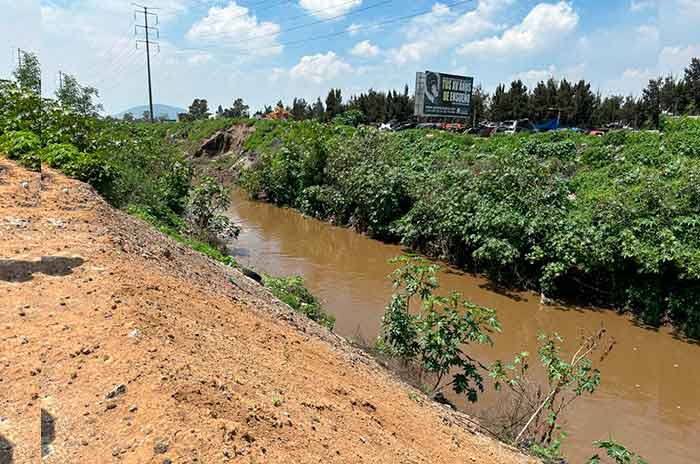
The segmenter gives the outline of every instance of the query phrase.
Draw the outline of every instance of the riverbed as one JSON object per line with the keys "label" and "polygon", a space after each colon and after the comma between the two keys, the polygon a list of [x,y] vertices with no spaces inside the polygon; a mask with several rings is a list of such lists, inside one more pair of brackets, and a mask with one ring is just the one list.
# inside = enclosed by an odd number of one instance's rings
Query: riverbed
{"label": "riverbed", "polygon": [[[564,428],[570,435],[564,442],[564,452],[572,463],[582,463],[595,452],[591,441],[612,438],[639,453],[652,464],[688,464],[700,462],[700,346],[676,339],[668,329],[656,330],[640,327],[627,317],[608,310],[567,306],[542,306],[539,295],[528,292],[516,292],[495,288],[486,279],[448,268],[438,276],[442,289],[459,292],[474,303],[495,309],[503,327],[502,333],[495,336],[493,348],[481,348],[476,351],[488,361],[512,358],[513,354],[525,350],[535,354],[539,332],[557,332],[569,342],[576,343],[582,333],[591,333],[603,325],[616,341],[615,347],[601,367],[602,382],[594,396],[579,398],[568,413]],[[388,276],[394,268],[387,261],[403,252],[401,247],[380,242],[346,229],[305,217],[296,211],[249,200],[243,192],[235,189],[229,214],[242,229],[240,236],[231,246],[239,262],[258,271],[278,276],[301,275],[308,288],[322,300],[327,311],[336,317],[335,331],[340,335],[371,343],[379,333],[381,318],[392,291]],[[488,415],[499,403],[496,393],[488,392],[476,405],[458,404],[474,416]]]}

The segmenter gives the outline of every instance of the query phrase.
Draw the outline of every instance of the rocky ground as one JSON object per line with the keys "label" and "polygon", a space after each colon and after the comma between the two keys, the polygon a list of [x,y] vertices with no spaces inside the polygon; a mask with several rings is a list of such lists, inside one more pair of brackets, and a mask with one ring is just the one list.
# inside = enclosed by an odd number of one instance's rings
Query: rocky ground
{"label": "rocky ground", "polygon": [[531,461],[468,427],[466,417],[429,400],[388,373],[366,355],[277,302],[265,290],[236,271],[213,262],[166,237],[144,223],[108,206],[90,187],[46,169],[41,178],[0,157],[0,463],[158,463],[523,463]]}

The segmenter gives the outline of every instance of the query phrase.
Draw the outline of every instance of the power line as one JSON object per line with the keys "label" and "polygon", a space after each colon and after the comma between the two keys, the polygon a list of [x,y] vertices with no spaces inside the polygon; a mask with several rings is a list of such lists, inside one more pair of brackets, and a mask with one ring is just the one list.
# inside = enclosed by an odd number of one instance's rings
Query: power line
{"label": "power line", "polygon": [[[115,75],[120,74],[124,71],[131,65],[136,63],[135,58],[138,56],[134,51],[122,65],[119,69],[114,72]],[[100,90],[100,94],[104,95],[122,86],[130,81],[126,79],[116,79],[116,83],[112,85]]]}
{"label": "power line", "polygon": [[[255,56],[254,52],[279,48],[285,46],[294,46],[310,42],[331,38],[350,33],[346,28],[344,30],[322,35],[314,36],[294,41],[282,42],[275,45],[255,48],[223,54],[225,56]],[[357,27],[352,31],[355,32],[380,27],[409,20],[423,15],[430,14],[433,10],[432,8],[407,15],[397,17]],[[201,47],[203,48],[182,48],[178,51],[188,51],[209,52],[214,50],[211,48]],[[444,6],[450,8],[471,2],[473,0],[461,0]],[[217,52],[221,48],[216,48]]]}
{"label": "power line", "polygon": [[[227,44],[231,44],[244,43],[267,37],[279,35],[279,34],[305,28],[332,21],[337,19],[355,15],[393,2],[395,0],[384,0],[379,2],[353,11],[348,13],[341,14],[327,18],[295,26],[269,33],[247,37],[247,38],[231,42],[227,42]],[[323,10],[330,10],[329,7]],[[208,36],[213,38],[213,35]]]}
{"label": "power line", "polygon": [[[302,14],[285,18],[289,21],[327,11],[337,10],[341,7],[356,3],[358,0],[350,0],[343,3],[330,7],[321,8],[313,10],[307,10]],[[292,0],[283,0],[281,1],[263,8],[259,8],[254,11],[250,10],[253,5],[248,6],[242,5],[236,5],[246,9],[245,13],[228,18],[231,19],[236,19],[246,17],[252,14],[253,15],[262,11],[266,11],[280,6],[281,5],[292,2]]]}
{"label": "power line", "polygon": [[[138,56],[134,48],[130,48],[127,53],[110,71],[106,73],[98,80],[94,81],[93,86],[98,87],[105,82],[114,78],[114,76],[118,76],[122,74],[129,66],[137,62],[133,59]],[[116,79],[120,81],[123,79]]]}

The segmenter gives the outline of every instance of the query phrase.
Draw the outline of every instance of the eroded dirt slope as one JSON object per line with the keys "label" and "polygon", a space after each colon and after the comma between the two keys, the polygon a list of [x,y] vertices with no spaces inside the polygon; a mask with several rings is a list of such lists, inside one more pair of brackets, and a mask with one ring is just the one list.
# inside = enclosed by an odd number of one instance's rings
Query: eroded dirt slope
{"label": "eroded dirt slope", "polygon": [[145,224],[109,207],[87,186],[45,169],[42,180],[0,157],[0,462],[22,463],[223,463],[521,463],[529,460],[464,427],[464,417],[426,400],[422,395],[399,382],[370,359],[277,302],[253,282],[168,239]]}

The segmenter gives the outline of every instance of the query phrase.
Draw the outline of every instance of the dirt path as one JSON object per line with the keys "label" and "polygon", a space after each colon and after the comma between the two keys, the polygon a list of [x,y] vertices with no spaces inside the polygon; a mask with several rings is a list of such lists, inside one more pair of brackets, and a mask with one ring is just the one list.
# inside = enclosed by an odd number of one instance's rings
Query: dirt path
{"label": "dirt path", "polygon": [[46,463],[351,463],[522,463],[530,461],[496,442],[463,427],[464,417],[426,400],[424,396],[399,382],[362,353],[287,309],[250,280],[168,239],[145,224],[109,207],[87,186],[45,169],[42,180],[0,157],[0,463]]}

